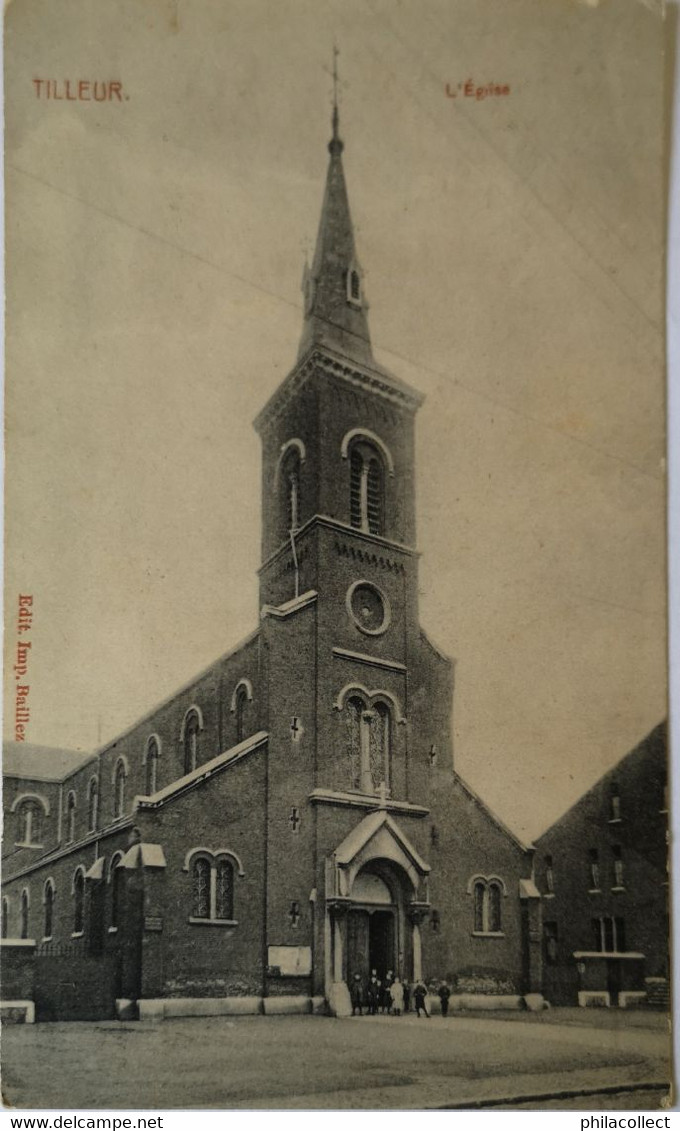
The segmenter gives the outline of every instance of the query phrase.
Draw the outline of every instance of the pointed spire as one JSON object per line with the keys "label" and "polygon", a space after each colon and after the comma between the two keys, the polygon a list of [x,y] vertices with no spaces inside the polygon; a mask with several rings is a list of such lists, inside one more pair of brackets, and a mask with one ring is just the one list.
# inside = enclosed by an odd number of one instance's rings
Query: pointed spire
{"label": "pointed spire", "polygon": [[338,85],[337,61],[338,51],[334,46],[332,135],[328,146],[330,157],[314,259],[310,270],[305,272],[303,288],[305,297],[303,329],[299,352],[301,356],[315,345],[325,345],[356,361],[373,364],[367,317],[367,304],[363,295],[361,270],[356,256],[352,223],[342,161],[344,145],[339,134]]}

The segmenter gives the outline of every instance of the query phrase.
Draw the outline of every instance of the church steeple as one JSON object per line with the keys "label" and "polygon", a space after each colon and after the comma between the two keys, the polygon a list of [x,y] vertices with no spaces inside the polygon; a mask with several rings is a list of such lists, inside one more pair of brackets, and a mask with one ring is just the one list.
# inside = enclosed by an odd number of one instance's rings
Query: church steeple
{"label": "church steeple", "polygon": [[332,135],[328,146],[330,158],[314,258],[311,269],[305,266],[303,282],[304,304],[304,321],[299,353],[300,358],[316,345],[327,346],[346,357],[367,364],[373,364],[367,317],[367,304],[363,293],[362,274],[356,255],[352,222],[342,160],[344,145],[339,133],[339,116],[337,98],[337,72],[335,64],[336,51],[334,55],[334,99],[332,119]]}

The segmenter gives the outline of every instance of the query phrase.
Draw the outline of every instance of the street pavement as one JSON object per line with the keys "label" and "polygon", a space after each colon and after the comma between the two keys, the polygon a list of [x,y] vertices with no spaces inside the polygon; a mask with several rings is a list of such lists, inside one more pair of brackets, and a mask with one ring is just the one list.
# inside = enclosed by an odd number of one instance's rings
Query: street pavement
{"label": "street pavement", "polygon": [[[380,1016],[340,1020],[317,1017],[194,1018],[153,1023],[64,1023],[5,1027],[2,1046],[3,1092],[7,1104],[21,1108],[212,1109],[383,1109],[506,1106],[545,1108],[570,1107],[580,1091],[582,1110],[611,1110],[632,1100],[631,1087],[639,1088],[640,1111],[663,1104],[670,1074],[668,1023],[663,1015],[611,1013],[605,1018],[590,1013],[553,1010],[549,1016],[518,1014],[516,1019],[457,1014],[446,1019]],[[612,1087],[620,1088],[623,1100],[609,1095]]]}

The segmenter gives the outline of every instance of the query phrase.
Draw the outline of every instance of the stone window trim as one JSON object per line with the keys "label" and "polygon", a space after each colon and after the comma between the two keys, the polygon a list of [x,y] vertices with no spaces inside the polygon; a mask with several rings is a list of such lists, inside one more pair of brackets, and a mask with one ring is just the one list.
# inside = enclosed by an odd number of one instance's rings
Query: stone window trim
{"label": "stone window trim", "polygon": [[251,681],[246,677],[241,677],[235,685],[230,702],[230,713],[235,714],[237,710],[239,693],[242,689],[245,690],[248,702],[253,702],[253,687]]}
{"label": "stone window trim", "polygon": [[[146,771],[145,789],[147,796],[151,796],[158,790],[158,768],[161,757],[162,746],[161,739],[158,733],[154,732],[148,736],[145,743],[142,758],[142,765]],[[153,757],[150,756],[153,749]]]}
{"label": "stone window trim", "polygon": [[[242,879],[245,874],[239,857],[229,849],[214,850],[199,846],[189,850],[186,856],[183,871],[188,873],[193,885],[196,866],[201,862],[207,863],[209,870],[209,886],[207,894],[207,915],[193,913],[188,916],[188,923],[193,926],[202,925],[236,927],[239,921],[233,917],[234,892],[233,887],[233,878],[235,873]],[[221,861],[227,861],[231,872],[231,890],[228,909],[233,913],[228,917],[221,916],[216,913],[219,907],[218,880],[219,866]],[[196,891],[192,889],[192,906]]]}
{"label": "stone window trim", "polygon": [[157,755],[160,758],[162,747],[162,742],[160,736],[157,732],[154,732],[149,735],[144,746],[142,757],[142,765],[146,766],[148,757],[148,753],[152,742],[156,741]]}
{"label": "stone window trim", "polygon": [[198,720],[199,730],[202,731],[205,729],[203,715],[201,708],[196,703],[192,703],[185,713],[183,717],[180,729],[180,742],[184,742],[186,727],[192,715],[196,716]]}
{"label": "stone window trim", "polygon": [[27,800],[37,801],[42,807],[46,816],[50,815],[50,808],[48,799],[42,795],[34,792],[21,792],[14,800],[10,808],[10,812],[14,813],[22,803]]}
{"label": "stone window trim", "polygon": [[[346,596],[346,609],[353,624],[365,635],[376,636],[384,634],[390,626],[392,617],[391,606],[387,595],[373,582],[363,578],[355,581],[349,586]],[[382,624],[376,628],[370,628],[360,622],[355,614],[352,603],[355,592],[361,587],[366,587],[376,592],[383,605],[384,615]]]}
{"label": "stone window trim", "polygon": [[72,844],[76,839],[75,830],[75,826],[77,806],[77,797],[75,791],[71,789],[68,792],[66,800],[66,844]]}
{"label": "stone window trim", "polygon": [[202,711],[198,705],[193,703],[184,714],[180,730],[180,744],[183,750],[184,768],[184,775],[193,772],[199,764],[199,744],[198,737],[204,729],[204,723]]}
{"label": "stone window trim", "polygon": [[88,810],[88,831],[92,832],[96,831],[99,817],[99,777],[95,774],[90,777],[87,790]]}
{"label": "stone window trim", "polygon": [[117,757],[112,769],[111,778],[112,785],[115,785],[117,771],[120,764],[124,766],[126,778],[129,774],[130,770],[129,762],[125,754],[121,753]]}
{"label": "stone window trim", "polygon": [[42,940],[44,943],[52,940],[54,932],[54,925],[53,921],[54,909],[54,904],[56,896],[56,885],[53,877],[49,876],[44,882],[42,892],[42,903],[45,910],[45,921],[47,929],[47,910],[48,900],[51,900],[51,908],[50,912],[51,920],[50,924],[51,928],[48,934],[46,928]]}
{"label": "stone window trim", "polygon": [[107,885],[111,885],[111,894],[109,900],[110,912],[112,920],[108,928],[108,934],[116,934],[118,930],[118,908],[116,900],[119,898],[118,893],[113,890],[115,872],[122,862],[124,854],[121,850],[114,852],[110,859],[107,871],[106,878]]}
{"label": "stone window trim", "polygon": [[85,877],[85,870],[83,865],[78,865],[74,870],[72,877],[71,884],[71,894],[75,896],[76,890],[76,877],[81,873],[84,881]]}
{"label": "stone window trim", "polygon": [[341,458],[346,461],[349,457],[351,445],[354,440],[364,440],[376,446],[383,457],[390,477],[394,477],[395,471],[395,464],[390,450],[382,439],[370,429],[363,427],[359,427],[349,430],[345,435],[341,443]]}
{"label": "stone window trim", "polygon": [[85,874],[85,869],[82,865],[78,865],[73,872],[71,884],[71,893],[74,899],[74,907],[73,911],[74,917],[74,928],[71,934],[72,939],[80,937],[84,934],[85,924],[85,887],[86,883]]}
{"label": "stone window trim", "polygon": [[30,893],[30,888],[26,886],[21,890],[20,899],[20,938],[25,939],[29,938]]}
{"label": "stone window trim", "polygon": [[306,462],[306,447],[303,441],[299,438],[295,437],[288,440],[281,446],[274,473],[272,484],[272,488],[275,494],[278,491],[281,471],[281,469],[287,457],[291,451],[296,450],[299,456],[300,466]]}
{"label": "stone window trim", "polygon": [[191,916],[189,916],[188,921],[191,925],[219,927],[234,927],[238,926],[238,920],[234,919],[226,919],[206,918]]}
{"label": "stone window trim", "polygon": [[[500,900],[497,906],[498,926],[492,929],[489,926],[492,914],[491,899],[491,890],[498,890],[503,898],[507,898],[507,888],[504,880],[496,874],[486,875],[478,873],[472,876],[468,882],[467,889],[467,894],[473,897],[474,903],[473,914],[474,912],[473,928],[471,932],[472,937],[493,939],[505,937],[505,932],[501,929],[502,917]],[[483,889],[481,907],[477,907],[477,894],[479,888]],[[482,921],[481,928],[477,925],[478,913]]]}
{"label": "stone window trim", "polygon": [[246,876],[240,857],[233,850],[225,848],[220,848],[214,850],[204,846],[194,846],[186,854],[183,866],[182,871],[187,873],[190,871],[192,862],[195,856],[200,855],[210,858],[215,859],[219,857],[228,857],[235,864],[238,877],[242,879]]}
{"label": "stone window trim", "polygon": [[355,260],[352,260],[349,269],[344,274],[344,278],[346,289],[346,298],[348,303],[354,307],[361,308],[362,304],[362,293],[361,272]]}
{"label": "stone window trim", "polygon": [[17,795],[10,808],[10,813],[16,813],[19,823],[18,838],[15,842],[15,847],[22,847],[43,848],[42,837],[38,840],[33,838],[34,830],[32,816],[34,806],[39,806],[42,810],[43,817],[49,817],[50,811],[49,800],[38,793],[26,791]]}
{"label": "stone window trim", "polygon": [[397,697],[385,689],[368,690],[363,684],[355,681],[344,685],[333,704],[333,710],[343,711],[347,697],[353,694],[365,697],[368,701],[370,706],[380,701],[384,702],[393,709],[394,721],[398,724],[406,724],[407,720],[403,714]]}
{"label": "stone window trim", "polygon": [[123,819],[125,816],[125,796],[127,780],[129,775],[129,762],[125,755],[121,753],[116,760],[113,769],[112,777],[113,793],[113,822]]}

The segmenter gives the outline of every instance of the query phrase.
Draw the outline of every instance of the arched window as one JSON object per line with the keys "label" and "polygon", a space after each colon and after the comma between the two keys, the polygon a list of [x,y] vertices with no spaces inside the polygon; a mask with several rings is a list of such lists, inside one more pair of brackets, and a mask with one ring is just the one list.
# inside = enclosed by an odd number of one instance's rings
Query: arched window
{"label": "arched window", "polygon": [[365,532],[379,535],[384,533],[384,467],[381,454],[374,445],[363,439],[358,439],[352,444],[350,456],[350,522],[352,526]]}
{"label": "arched window", "polygon": [[184,727],[184,774],[192,772],[196,767],[198,762],[198,738],[200,730],[200,720],[197,711],[193,708],[185,718]]}
{"label": "arched window", "polygon": [[384,702],[377,702],[373,708],[360,696],[352,696],[346,701],[345,710],[349,779],[350,787],[366,793],[376,793],[382,784],[389,785],[390,738],[391,718],[389,707]]}
{"label": "arched window", "polygon": [[612,783],[610,795],[610,822],[619,822],[621,819],[621,801],[618,784],[616,783]]}
{"label": "arched window", "polygon": [[90,832],[95,831],[97,826],[99,793],[98,779],[94,777],[90,779],[88,790],[88,828]]}
{"label": "arched window", "polygon": [[211,861],[201,856],[194,860],[192,873],[193,903],[192,915],[196,919],[211,919]]}
{"label": "arched window", "polygon": [[74,899],[73,914],[73,935],[83,934],[84,928],[85,878],[83,868],[79,867],[74,874],[72,891]]}
{"label": "arched window", "polygon": [[44,921],[44,928],[43,933],[46,940],[52,939],[54,923],[55,889],[53,881],[50,877],[45,883],[43,891]]}
{"label": "arched window", "polygon": [[358,272],[355,270],[351,270],[349,276],[349,295],[351,299],[358,302],[360,299],[360,278]]}
{"label": "arched window", "polygon": [[42,839],[42,827],[45,811],[38,798],[26,798],[17,804],[17,845],[40,847]]}
{"label": "arched window", "polygon": [[30,899],[28,889],[24,888],[21,893],[20,912],[20,939],[26,939],[29,937],[29,913]]}
{"label": "arched window", "polygon": [[2,897],[2,913],[1,936],[3,938],[7,938],[9,931],[9,899],[6,897]]}
{"label": "arched window", "polygon": [[485,912],[486,890],[486,883],[481,881],[477,881],[474,886],[474,931],[477,933],[483,933],[485,929]]}
{"label": "arched window", "polygon": [[488,886],[488,929],[490,933],[497,933],[501,931],[501,890],[500,885],[496,882],[490,882]]}
{"label": "arched window", "polygon": [[111,860],[109,868],[110,898],[110,927],[116,930],[118,929],[120,916],[123,873],[123,869],[119,866],[122,859],[122,853],[119,852],[114,854]]}
{"label": "arched window", "polygon": [[66,815],[66,831],[67,843],[72,843],[75,839],[76,807],[76,797],[74,792],[70,791],[67,796]]}
{"label": "arched window", "polygon": [[191,874],[191,921],[203,921],[227,923],[234,923],[234,865],[229,855],[219,852],[215,854],[205,848],[192,855]]}
{"label": "arched window", "polygon": [[114,777],[114,818],[119,818],[123,816],[125,812],[125,798],[127,771],[125,761],[120,757],[116,765]]}
{"label": "arched window", "polygon": [[219,857],[216,862],[216,892],[215,915],[216,919],[233,920],[233,896],[234,882],[233,863],[226,857]]}
{"label": "arched window", "polygon": [[386,788],[390,783],[390,765],[391,717],[389,707],[383,702],[376,702],[373,711],[373,716],[370,722],[370,770],[373,789],[378,789],[384,781]]}
{"label": "arched window", "polygon": [[468,889],[473,894],[473,930],[475,934],[492,935],[502,935],[502,898],[504,889],[502,881],[494,877],[488,878],[479,875]]}
{"label": "arched window", "polygon": [[236,739],[237,743],[241,743],[246,735],[245,724],[245,715],[248,699],[248,692],[245,685],[240,685],[237,690],[235,696]]}
{"label": "arched window", "polygon": [[151,795],[157,791],[157,776],[159,756],[159,745],[158,740],[155,736],[151,736],[147,742],[146,753],[146,794]]}

